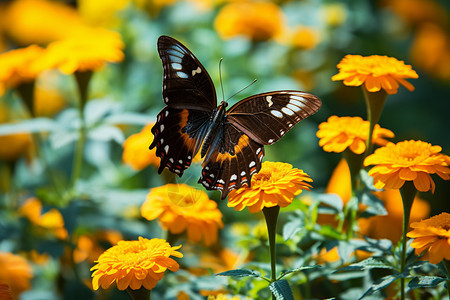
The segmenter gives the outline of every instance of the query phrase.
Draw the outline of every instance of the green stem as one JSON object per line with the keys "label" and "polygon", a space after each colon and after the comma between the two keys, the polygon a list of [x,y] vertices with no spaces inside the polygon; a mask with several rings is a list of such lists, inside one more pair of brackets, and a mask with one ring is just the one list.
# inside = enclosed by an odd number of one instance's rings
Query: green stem
{"label": "green stem", "polygon": [[82,168],[83,160],[83,156],[84,148],[86,140],[87,132],[84,110],[87,100],[88,90],[88,86],[93,73],[91,71],[87,71],[81,72],[78,71],[74,73],[79,92],[79,106],[78,104],[80,123],[79,132],[79,136],[76,147],[75,152],[73,163],[72,173],[70,186],[71,188],[71,193],[74,190],[76,183],[80,177]]}
{"label": "green stem", "polygon": [[[403,273],[405,269],[406,263],[407,238],[406,236],[409,225],[410,215],[412,205],[417,191],[412,181],[406,181],[402,187],[400,188],[400,192],[402,197],[403,207],[403,226],[402,241],[401,264],[400,272]],[[405,300],[405,278],[401,278],[401,300]]]}
{"label": "green stem", "polygon": [[[270,250],[271,270],[271,280],[272,282],[276,281],[276,229],[278,216],[280,208],[278,205],[273,207],[263,207],[263,211],[265,218],[268,231],[269,245]],[[272,299],[274,300],[275,296],[272,294]]]}
{"label": "green stem", "polygon": [[447,290],[449,297],[450,300],[450,261],[445,259],[444,258],[444,262],[447,270]]}
{"label": "green stem", "polygon": [[126,290],[130,296],[133,300],[150,300],[151,298],[151,290],[148,290],[143,287],[139,288],[141,289],[134,290],[128,287]]}
{"label": "green stem", "polygon": [[370,124],[369,129],[368,139],[366,141],[366,149],[364,157],[365,157],[371,153],[373,147],[372,138],[375,125],[378,123],[387,97],[387,93],[382,89],[378,92],[369,92],[363,85],[364,100],[365,98],[367,113],[367,118]]}

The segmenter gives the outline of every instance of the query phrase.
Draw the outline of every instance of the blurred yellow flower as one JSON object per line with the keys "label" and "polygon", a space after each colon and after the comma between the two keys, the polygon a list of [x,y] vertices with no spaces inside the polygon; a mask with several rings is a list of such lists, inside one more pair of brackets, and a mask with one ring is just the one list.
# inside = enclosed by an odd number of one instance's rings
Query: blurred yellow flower
{"label": "blurred yellow flower", "polygon": [[310,190],[311,186],[308,182],[312,182],[312,179],[302,170],[293,168],[290,164],[278,162],[264,162],[259,172],[252,177],[251,183],[251,187],[244,186],[237,190],[231,191],[228,197],[228,207],[234,207],[236,211],[240,211],[247,207],[251,213],[256,213],[260,211],[265,207],[272,207],[276,206],[285,207],[292,203],[293,198],[301,193],[303,189]]}
{"label": "blurred yellow flower", "polygon": [[60,239],[66,239],[68,235],[67,231],[64,227],[64,221],[63,217],[59,211],[54,208],[42,214],[43,205],[39,199],[33,197],[26,200],[19,210],[19,213],[28,218],[30,222],[36,225],[46,229],[53,233],[57,237]]}
{"label": "blurred yellow flower", "polygon": [[59,90],[53,87],[48,87],[37,84],[34,91],[34,107],[33,105],[35,115],[39,117],[51,117],[55,115],[61,111],[67,104],[66,100]]}
{"label": "blurred yellow flower", "polygon": [[98,28],[96,29],[89,29],[81,30],[71,36],[61,40],[56,41],[48,45],[44,55],[36,63],[37,67],[48,69],[57,68],[65,74],[72,74],[76,71],[96,71],[108,62],[115,63],[122,61],[124,57],[123,49],[124,44],[119,33],[105,29]]}
{"label": "blurred yellow flower", "polygon": [[411,58],[414,64],[436,77],[446,80],[450,80],[450,37],[447,30],[444,28],[432,23],[424,23],[426,24],[421,24],[414,37],[410,52]]}
{"label": "blurred yellow flower", "polygon": [[0,283],[0,299],[5,300],[13,300],[12,295],[12,293],[10,289],[8,284],[1,282]]}
{"label": "blurred yellow flower", "polygon": [[364,87],[370,92],[377,92],[383,89],[389,94],[393,94],[397,93],[400,83],[412,92],[414,88],[412,84],[405,80],[407,78],[418,78],[417,74],[410,65],[405,65],[404,62],[391,57],[375,55],[364,57],[360,55],[346,55],[337,66],[340,72],[331,78],[334,81],[343,80],[344,85],[351,86],[360,86],[364,84]]}
{"label": "blurred yellow flower", "polygon": [[18,85],[25,82],[30,82],[36,79],[36,78],[45,68],[34,68],[30,66],[45,53],[44,49],[36,45],[32,45],[24,48],[13,50],[0,54],[0,95],[1,97],[8,88],[14,88]]}
{"label": "blurred yellow flower", "polygon": [[320,37],[319,32],[315,29],[311,27],[305,26],[298,26],[293,29],[289,30],[279,39],[282,44],[286,42],[294,47],[304,50],[309,50],[314,48],[318,45],[320,41]]}
{"label": "blurred yellow flower", "polygon": [[328,182],[325,192],[328,193],[333,193],[339,195],[345,205],[350,199],[352,194],[351,185],[351,177],[349,168],[346,159],[341,159],[337,166],[333,171],[331,176]]}
{"label": "blurred yellow flower", "polygon": [[[316,135],[320,138],[319,145],[327,152],[334,152],[338,153],[342,152],[348,148],[355,154],[361,154],[365,152],[366,148],[366,142],[369,132],[369,122],[359,117],[344,117],[332,116],[328,118],[327,122],[323,122],[319,125],[319,129]],[[374,130],[372,139],[374,144],[380,145],[384,145],[389,142],[383,138],[393,138],[394,134],[392,131],[382,128],[376,123]]]}
{"label": "blurred yellow flower", "polygon": [[120,21],[120,11],[125,9],[130,0],[115,0],[117,1],[99,0],[94,1],[88,0],[77,0],[77,7],[82,19],[91,26],[106,27],[110,28],[117,27]]}
{"label": "blurred yellow flower", "polygon": [[44,45],[53,41],[61,39],[71,35],[76,32],[81,28],[85,27],[76,9],[64,4],[60,1],[36,0],[15,0],[8,6],[3,16],[5,18],[3,22],[7,34],[20,44],[24,45],[36,43]]}
{"label": "blurred yellow flower", "polygon": [[264,41],[273,38],[282,33],[284,29],[284,16],[282,10],[275,4],[271,2],[243,1],[239,1],[235,2],[232,2],[221,8],[215,20],[214,26],[216,30],[223,39],[228,39],[239,36],[244,36],[254,41]]}
{"label": "blurred yellow flower", "polygon": [[398,189],[402,187],[405,181],[413,181],[415,187],[418,191],[425,192],[431,190],[434,194],[435,184],[430,175],[435,173],[443,179],[450,180],[450,157],[439,152],[443,149],[439,146],[433,146],[427,142],[410,140],[411,141],[403,141],[396,144],[390,143],[383,147],[375,150],[374,154],[369,155],[364,161],[364,166],[375,165],[369,172],[370,176],[374,177],[374,183],[376,188]]}
{"label": "blurred yellow flower", "polygon": [[[394,244],[400,241],[402,236],[403,210],[402,198],[399,190],[389,189],[384,191],[374,193],[378,198],[382,200],[386,209],[388,214],[384,216],[375,216],[368,218],[359,218],[358,221],[359,233],[374,239],[390,239]],[[428,202],[417,197],[415,197],[410,214],[410,223],[423,219],[428,217],[430,212],[430,206]]]}
{"label": "blurred yellow flower", "polygon": [[238,296],[232,296],[224,294],[219,294],[216,296],[212,295],[208,296],[207,300],[239,300],[242,299]]}
{"label": "blurred yellow flower", "polygon": [[161,10],[162,9],[167,6],[171,6],[177,2],[177,0],[131,0],[135,6],[142,10],[146,12],[151,16],[154,17],[158,15]]}
{"label": "blurred yellow flower", "polygon": [[14,161],[18,159],[23,156],[30,157],[30,153],[32,144],[31,136],[27,133],[18,133],[20,134],[6,135],[0,135],[0,160],[7,161]]}
{"label": "blurred yellow flower", "polygon": [[416,249],[415,250],[416,255],[419,255],[426,251],[424,258],[433,264],[437,264],[444,259],[450,262],[450,214],[444,212],[440,214],[419,222],[412,223],[411,226],[413,230],[407,233],[407,236],[414,239],[410,246]]}
{"label": "blurred yellow flower", "polygon": [[106,230],[104,231],[100,231],[94,234],[87,234],[79,236],[76,241],[76,247],[73,252],[73,258],[76,263],[80,263],[86,259],[91,262],[93,262],[105,251],[104,246],[105,244],[115,245],[124,238],[119,231],[113,230]]}
{"label": "blurred yellow flower", "polygon": [[156,286],[157,282],[163,278],[164,272],[168,269],[175,272],[179,269],[178,263],[169,256],[172,256],[180,258],[184,256],[177,251],[182,245],[173,247],[163,239],[148,239],[140,237],[138,241],[119,241],[117,245],[110,248],[100,255],[95,266],[91,268],[91,271],[95,270],[92,275],[93,290],[97,290],[101,286],[104,290],[116,281],[118,290],[124,290],[128,288],[135,290],[142,287],[148,290],[152,289]]}
{"label": "blurred yellow flower", "polygon": [[321,18],[325,24],[335,27],[340,25],[344,23],[346,21],[347,17],[347,11],[345,5],[342,3],[334,2],[336,3],[323,3],[320,7]]}
{"label": "blurred yellow flower", "polygon": [[33,271],[31,265],[23,257],[7,252],[0,252],[0,282],[8,285],[12,293],[13,299],[19,299],[19,295],[26,290],[30,289],[31,286],[30,281],[33,276]]}
{"label": "blurred yellow flower", "polygon": [[218,230],[223,227],[222,218],[222,214],[218,208],[216,202],[209,199],[206,193],[191,187],[185,184],[167,184],[163,186],[151,189],[145,201],[141,207],[141,215],[148,220],[158,219],[163,229],[168,230],[173,234],[180,234],[187,230],[188,239],[194,242],[199,242],[203,239],[207,246],[214,244],[218,238]]}
{"label": "blurred yellow flower", "polygon": [[153,134],[151,133],[151,129],[154,125],[154,123],[150,123],[143,128],[139,133],[134,134],[130,136],[125,140],[123,144],[123,148],[122,161],[136,170],[141,170],[145,168],[150,165],[153,165],[159,167],[160,159],[156,155],[156,149],[149,150],[149,146],[153,141]]}

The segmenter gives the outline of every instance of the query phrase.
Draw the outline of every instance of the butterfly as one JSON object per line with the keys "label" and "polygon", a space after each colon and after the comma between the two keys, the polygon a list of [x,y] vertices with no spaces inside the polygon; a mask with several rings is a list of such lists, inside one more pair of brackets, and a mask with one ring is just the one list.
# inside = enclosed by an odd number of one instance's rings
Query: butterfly
{"label": "butterfly", "polygon": [[192,160],[199,151],[203,159],[201,176],[198,182],[209,190],[220,190],[221,199],[225,199],[229,192],[244,185],[251,186],[251,177],[260,170],[264,153],[264,145],[274,144],[297,123],[318,111],[321,105],[320,99],[309,93],[291,90],[275,91],[254,95],[240,101],[227,110],[227,102],[223,101],[218,105],[214,84],[206,70],[193,53],[177,40],[168,36],[160,36],[157,45],[163,68],[163,100],[166,105],[158,115],[157,120],[151,131],[154,136],[150,149],[156,148],[156,155],[161,159],[158,174],[166,168],[181,177],[183,173],[191,164]]}

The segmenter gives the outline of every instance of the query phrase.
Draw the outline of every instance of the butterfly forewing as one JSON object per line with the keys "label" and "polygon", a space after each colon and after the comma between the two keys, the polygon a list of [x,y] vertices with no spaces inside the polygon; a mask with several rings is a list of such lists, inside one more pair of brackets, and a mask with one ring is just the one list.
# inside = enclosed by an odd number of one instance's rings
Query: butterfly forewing
{"label": "butterfly forewing", "polygon": [[163,99],[166,105],[176,108],[183,108],[207,111],[209,112],[216,108],[217,104],[215,88],[209,75],[203,66],[193,54],[183,45],[173,38],[166,36],[161,36],[158,40],[158,50],[163,66]]}
{"label": "butterfly forewing", "polygon": [[260,170],[263,157],[264,157],[264,146],[256,142],[232,124],[225,122],[206,158],[203,164],[202,177],[198,180],[208,189],[215,189],[221,191],[221,199],[224,199],[232,189],[237,189],[244,185],[251,186],[251,177]]}
{"label": "butterfly forewing", "polygon": [[320,99],[312,94],[296,91],[279,91],[260,94],[249,97],[239,102],[229,109],[227,113],[227,120],[243,131],[254,140],[262,144],[272,144],[278,140],[297,123],[318,111],[321,105]]}
{"label": "butterfly forewing", "polygon": [[156,155],[161,158],[160,166],[158,172],[161,173],[165,166],[171,171],[181,176],[186,168],[188,168],[199,149],[206,133],[208,126],[209,118],[209,114],[201,111],[190,111],[187,109],[177,109],[169,107],[165,107],[158,115],[156,123],[152,129],[154,140],[149,149],[156,147]]}

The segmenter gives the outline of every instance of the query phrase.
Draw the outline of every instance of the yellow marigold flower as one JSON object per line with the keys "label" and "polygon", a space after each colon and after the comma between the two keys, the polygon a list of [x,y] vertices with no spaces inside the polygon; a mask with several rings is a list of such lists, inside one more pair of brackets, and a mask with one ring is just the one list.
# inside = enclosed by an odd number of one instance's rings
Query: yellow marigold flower
{"label": "yellow marigold flower", "polygon": [[338,26],[342,24],[346,21],[347,17],[347,11],[345,5],[341,3],[331,3],[325,4],[325,3],[320,6],[321,12],[321,18],[323,22],[330,26]]}
{"label": "yellow marigold flower", "polygon": [[33,81],[44,69],[42,68],[30,68],[30,65],[36,60],[43,55],[44,49],[36,45],[28,46],[30,47],[13,50],[0,54],[0,96],[3,95],[6,89],[15,87],[21,83]]}
{"label": "yellow marigold flower", "polygon": [[38,84],[35,88],[34,93],[34,107],[33,105],[35,115],[41,117],[51,117],[55,115],[61,111],[67,104],[66,100],[59,90],[53,87],[42,86]]}
{"label": "yellow marigold flower", "polygon": [[77,7],[80,14],[83,20],[88,24],[92,26],[107,27],[114,27],[120,24],[120,18],[119,14],[121,10],[125,9],[130,0],[120,0],[116,1],[100,0],[93,1],[89,0],[78,0],[77,3]]}
{"label": "yellow marigold flower", "polygon": [[302,170],[294,168],[290,164],[278,162],[264,162],[259,173],[252,176],[251,187],[245,186],[237,190],[231,191],[228,197],[228,207],[234,207],[236,211],[241,211],[247,206],[252,214],[260,211],[265,207],[272,207],[276,206],[285,207],[292,203],[293,198],[301,193],[304,189],[309,190],[312,186],[307,183],[313,180]]}
{"label": "yellow marigold flower", "polygon": [[77,71],[95,71],[102,67],[107,62],[115,63],[123,60],[124,56],[123,52],[124,44],[119,33],[105,29],[97,28],[99,29],[89,29],[81,30],[71,36],[61,40],[56,41],[48,45],[44,56],[36,63],[35,67],[48,69],[53,68],[57,68],[62,72],[66,74],[71,74]]}
{"label": "yellow marigold flower", "polygon": [[40,200],[33,197],[26,200],[24,204],[20,207],[19,212],[30,220],[34,224],[49,230],[55,234],[55,236],[61,239],[66,239],[68,235],[67,231],[64,227],[64,221],[63,217],[60,212],[56,209],[51,209],[43,214],[41,214],[43,206]]}
{"label": "yellow marigold flower", "polygon": [[123,148],[122,161],[136,170],[141,170],[145,168],[150,165],[159,166],[160,159],[156,155],[156,149],[149,150],[149,146],[153,141],[153,135],[151,132],[151,128],[155,125],[152,123],[147,125],[138,133],[134,134],[130,136],[125,140],[123,144]]}
{"label": "yellow marigold flower", "polygon": [[[376,196],[383,201],[385,207],[388,214],[384,216],[375,216],[368,218],[359,218],[358,223],[359,233],[374,239],[390,239],[394,244],[400,241],[402,236],[403,210],[402,198],[399,190],[389,189],[384,191],[375,193]],[[410,214],[410,224],[428,217],[430,212],[430,206],[428,202],[418,197],[415,197]]]}
{"label": "yellow marigold flower", "polygon": [[377,92],[383,89],[389,94],[393,94],[397,93],[400,83],[412,92],[414,88],[412,84],[405,80],[405,78],[418,78],[417,74],[410,65],[405,65],[404,62],[391,57],[375,55],[364,57],[360,55],[346,55],[337,66],[340,72],[331,78],[334,81],[343,80],[343,83],[348,86],[359,86],[364,85],[368,92]]}
{"label": "yellow marigold flower", "polygon": [[169,256],[181,258],[184,255],[177,251],[182,245],[173,247],[163,239],[148,239],[140,237],[138,241],[119,241],[117,245],[110,248],[100,255],[96,265],[90,269],[95,270],[92,275],[93,290],[97,290],[100,286],[105,289],[115,282],[119,290],[124,290],[128,288],[135,290],[143,287],[149,290],[153,289],[159,280],[163,279],[164,273],[167,269],[176,272],[179,268],[179,264]]}
{"label": "yellow marigold flower", "polygon": [[425,257],[431,264],[437,264],[443,260],[450,260],[450,213],[442,213],[428,219],[418,222],[412,223],[411,226],[413,230],[407,233],[407,236],[414,239],[410,246],[416,249],[415,250],[416,255],[419,255],[426,251]]}
{"label": "yellow marigold flower", "polygon": [[315,29],[310,27],[304,26],[298,26],[292,30],[291,33],[288,33],[289,39],[290,44],[295,47],[301,49],[305,50],[309,50],[315,48],[319,44],[320,40],[319,32]]}
{"label": "yellow marigold flower", "polygon": [[240,1],[230,3],[225,6],[219,11],[214,24],[217,31],[223,39],[229,39],[238,36],[245,36],[254,41],[264,41],[273,38],[282,33],[284,26],[284,16],[280,8],[275,4],[271,2],[264,2],[250,1],[238,2]]}
{"label": "yellow marigold flower", "polygon": [[163,186],[151,189],[145,201],[141,207],[141,213],[144,218],[151,220],[158,219],[162,227],[174,234],[180,234],[187,230],[188,239],[194,242],[198,242],[203,239],[206,245],[210,245],[216,242],[218,238],[218,229],[223,227],[222,218],[222,214],[218,208],[216,202],[209,199],[206,193],[191,187],[185,184],[168,184]]}
{"label": "yellow marigold flower", "polygon": [[31,148],[32,142],[30,134],[26,133],[22,133],[24,134],[20,134],[6,135],[0,136],[0,160],[9,161],[14,161],[25,155],[28,156],[29,152]]}
{"label": "yellow marigold flower", "polygon": [[[369,122],[359,117],[344,117],[332,116],[328,118],[327,122],[324,122],[319,125],[319,131],[315,134],[320,138],[319,145],[327,152],[335,152],[339,153],[348,148],[353,152],[357,154],[361,154],[365,152],[366,148],[366,142],[369,132]],[[374,129],[373,136],[373,143],[379,145],[384,145],[389,142],[383,138],[390,138],[394,137],[394,133],[387,129],[382,128],[377,124]]]}
{"label": "yellow marigold flower", "polygon": [[105,250],[105,245],[115,245],[124,238],[119,231],[111,230],[104,230],[106,231],[101,231],[94,234],[88,234],[79,236],[76,240],[76,248],[73,252],[73,258],[76,263],[80,263],[87,259],[91,262],[94,262]]}
{"label": "yellow marigold flower", "polygon": [[15,40],[24,45],[36,43],[43,45],[69,36],[81,28],[85,26],[82,21],[76,9],[70,6],[64,4],[60,1],[36,0],[15,0],[8,6],[5,12],[3,24],[4,24],[6,33]]}
{"label": "yellow marigold flower", "polygon": [[415,187],[418,191],[425,192],[431,190],[434,194],[435,184],[430,175],[435,173],[443,179],[450,180],[450,157],[439,152],[443,149],[439,146],[433,146],[427,142],[410,140],[411,141],[403,141],[396,144],[390,143],[383,147],[378,149],[371,155],[366,158],[364,162],[364,166],[375,165],[369,172],[370,176],[374,177],[374,183],[376,188],[398,189],[402,187],[405,181],[413,181]]}
{"label": "yellow marigold flower", "polygon": [[0,282],[7,284],[11,290],[14,299],[18,299],[19,294],[31,288],[30,281],[33,276],[33,271],[31,266],[24,257],[7,252],[0,252]]}

